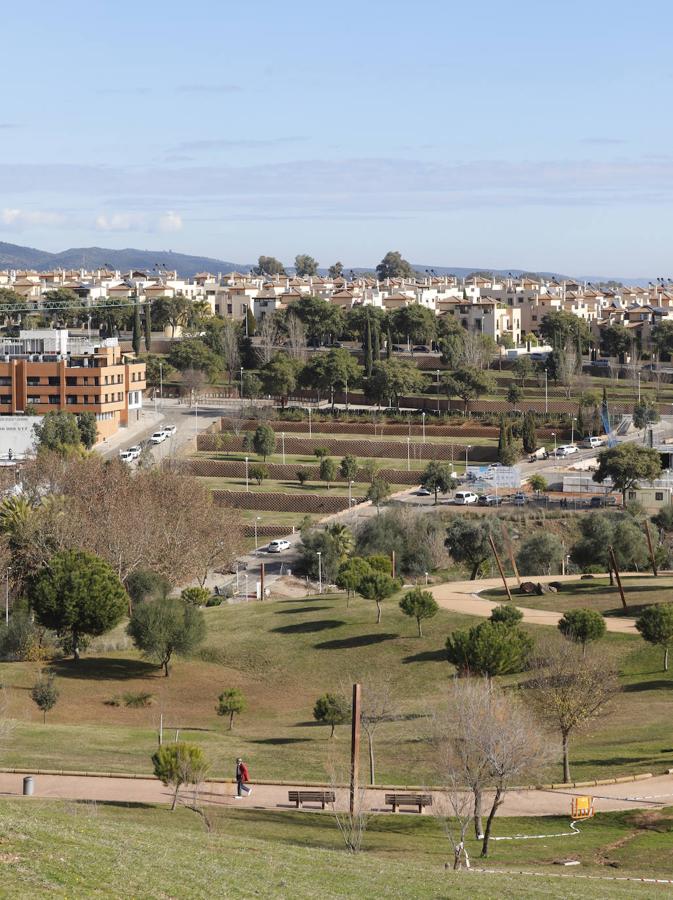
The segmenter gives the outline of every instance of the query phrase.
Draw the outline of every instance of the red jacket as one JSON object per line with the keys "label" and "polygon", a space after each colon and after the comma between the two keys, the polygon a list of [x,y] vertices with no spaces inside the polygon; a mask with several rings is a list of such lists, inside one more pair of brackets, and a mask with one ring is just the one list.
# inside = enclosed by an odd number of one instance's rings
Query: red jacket
{"label": "red jacket", "polygon": [[249,776],[248,769],[244,762],[238,764],[237,771],[237,779],[243,782],[247,782],[249,780]]}

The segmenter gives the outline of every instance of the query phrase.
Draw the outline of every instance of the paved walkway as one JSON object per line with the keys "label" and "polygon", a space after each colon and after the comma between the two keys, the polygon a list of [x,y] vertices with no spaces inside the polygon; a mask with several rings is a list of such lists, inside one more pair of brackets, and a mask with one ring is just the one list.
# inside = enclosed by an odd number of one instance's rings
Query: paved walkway
{"label": "paved walkway", "polygon": [[[499,815],[518,816],[569,815],[572,795],[594,795],[596,811],[603,811],[658,807],[673,804],[673,775],[664,775],[631,782],[589,788],[565,788],[554,790],[517,790],[508,794]],[[172,798],[172,791],[153,778],[120,778],[96,776],[34,775],[35,797],[77,800],[167,804]],[[288,801],[288,790],[301,789],[302,785],[253,785],[252,796],[243,800],[234,799],[234,784],[209,781],[198,794],[202,803],[215,806],[282,810],[295,808]],[[19,796],[22,792],[23,775],[0,773],[0,796]],[[385,790],[366,790],[367,807],[376,812],[390,811],[385,805]],[[338,807],[345,808],[347,802],[347,792],[343,788],[336,791]],[[180,797],[186,802],[192,802],[192,792],[184,790]]]}
{"label": "paved walkway", "polygon": [[[500,605],[503,601],[493,601],[478,596],[483,591],[495,588],[502,588],[502,581],[499,577],[472,581],[447,582],[430,588],[439,606],[452,611],[482,617],[489,617],[496,606]],[[523,614],[523,621],[531,624],[556,626],[563,614],[555,611],[534,609],[516,604],[516,602],[522,595],[515,593],[516,583],[515,579],[507,579],[516,606]],[[632,634],[637,634],[635,619],[626,617],[605,617],[606,628],[610,632]],[[530,580],[545,583],[552,581],[578,581],[578,575],[536,577]],[[559,597],[559,605],[563,605],[563,593]]]}

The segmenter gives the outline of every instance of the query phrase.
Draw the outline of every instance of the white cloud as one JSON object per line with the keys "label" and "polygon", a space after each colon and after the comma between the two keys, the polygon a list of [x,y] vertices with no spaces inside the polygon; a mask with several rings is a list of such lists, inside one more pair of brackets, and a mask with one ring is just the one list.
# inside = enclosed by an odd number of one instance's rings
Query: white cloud
{"label": "white cloud", "polygon": [[145,216],[135,213],[114,213],[110,214],[101,214],[97,216],[95,223],[97,229],[103,231],[129,231],[145,228]]}
{"label": "white cloud", "polygon": [[4,225],[19,228],[30,226],[51,225],[55,225],[61,223],[64,217],[61,214],[53,212],[36,210],[24,210],[17,208],[11,208],[5,207],[0,213],[0,222]]}
{"label": "white cloud", "polygon": [[182,218],[179,213],[170,210],[159,218],[159,230],[162,232],[174,233],[182,230],[183,226]]}

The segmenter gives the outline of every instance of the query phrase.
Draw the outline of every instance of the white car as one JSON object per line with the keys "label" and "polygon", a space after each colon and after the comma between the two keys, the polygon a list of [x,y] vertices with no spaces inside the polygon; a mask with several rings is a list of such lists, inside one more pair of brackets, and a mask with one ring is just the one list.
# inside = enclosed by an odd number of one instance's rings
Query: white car
{"label": "white car", "polygon": [[121,450],[119,456],[120,460],[124,462],[128,463],[132,462],[135,458],[133,454],[132,454],[130,450]]}
{"label": "white car", "polygon": [[150,440],[152,444],[159,444],[165,441],[167,437],[163,430],[161,431],[157,431],[152,434]]}
{"label": "white car", "polygon": [[455,504],[460,505],[466,505],[478,502],[478,496],[476,493],[468,491],[460,491],[456,493],[454,499]]}
{"label": "white car", "polygon": [[172,424],[169,424],[164,426],[162,430],[164,434],[168,437],[172,436],[176,433],[177,429],[176,425]]}
{"label": "white car", "polygon": [[426,488],[422,487],[415,491],[416,496],[431,496],[432,492]]}
{"label": "white car", "polygon": [[554,455],[558,458],[561,458],[569,456],[579,452],[579,448],[575,445],[564,445],[557,448]]}
{"label": "white car", "polygon": [[272,540],[267,547],[267,552],[272,553],[278,552],[278,553],[289,549],[291,545],[289,541],[285,539],[280,539],[276,540]]}
{"label": "white car", "polygon": [[586,436],[581,442],[581,447],[588,449],[596,449],[604,446],[606,442],[605,439],[597,436]]}
{"label": "white car", "polygon": [[142,453],[142,449],[140,445],[135,445],[129,448],[128,447],[128,452],[132,454],[133,459],[138,459]]}

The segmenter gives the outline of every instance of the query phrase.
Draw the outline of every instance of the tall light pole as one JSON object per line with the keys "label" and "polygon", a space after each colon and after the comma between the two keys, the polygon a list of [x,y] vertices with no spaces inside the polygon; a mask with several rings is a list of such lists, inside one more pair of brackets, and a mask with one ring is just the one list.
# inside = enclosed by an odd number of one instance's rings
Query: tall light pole
{"label": "tall light pole", "polygon": [[5,608],[5,624],[8,625],[9,623],[9,576],[11,569],[9,566],[6,570],[6,575]]}
{"label": "tall light pole", "polygon": [[411,440],[410,437],[407,437],[407,471],[410,471],[410,444]]}
{"label": "tall light pole", "polygon": [[309,405],[308,410],[308,415],[309,433],[309,437],[313,436],[312,435],[311,414],[311,408]]}
{"label": "tall light pole", "polygon": [[571,444],[574,444],[574,426],[576,419],[577,418],[573,416],[571,420]]}
{"label": "tall light pole", "polygon": [[465,456],[465,476],[467,480],[468,470],[468,458],[469,450],[471,449],[471,445],[466,445]]}
{"label": "tall light pole", "polygon": [[285,434],[284,431],[281,435],[282,439],[282,459],[283,465],[284,465],[286,461],[285,454]]}
{"label": "tall light pole", "polygon": [[440,412],[440,371],[438,368],[436,371],[436,382],[437,404],[437,411],[438,417]]}
{"label": "tall light pole", "polygon": [[254,521],[254,525],[255,547],[255,555],[258,551],[258,529],[257,524],[261,517],[257,516]]}
{"label": "tall light pole", "polygon": [[556,457],[557,444],[556,439],[556,433],[554,432],[552,432],[552,436],[554,439],[554,456]]}
{"label": "tall light pole", "polygon": [[240,366],[240,399],[242,400],[244,395],[243,386],[243,380],[244,368]]}
{"label": "tall light pole", "polygon": [[425,424],[425,417],[426,415],[424,411],[422,413],[422,439],[424,444],[426,439]]}
{"label": "tall light pole", "polygon": [[641,373],[639,372],[637,373],[638,383],[638,401],[640,404],[641,400]]}
{"label": "tall light pole", "polygon": [[548,414],[548,372],[547,368],[544,369],[545,381],[545,413]]}
{"label": "tall light pole", "polygon": [[352,505],[352,493],[353,479],[349,480],[349,510]]}
{"label": "tall light pole", "polygon": [[348,380],[346,377],[345,382],[345,406],[347,412],[348,410]]}
{"label": "tall light pole", "polygon": [[199,435],[198,434],[198,400],[196,400],[195,403],[195,436]]}
{"label": "tall light pole", "polygon": [[249,482],[248,469],[249,457],[245,456],[245,474],[246,492],[249,492]]}
{"label": "tall light pole", "polygon": [[160,376],[160,409],[163,405],[163,366],[161,361],[159,362]]}
{"label": "tall light pole", "polygon": [[318,561],[319,588],[319,594],[323,593],[322,592],[322,580],[321,557],[321,551],[317,551]]}

